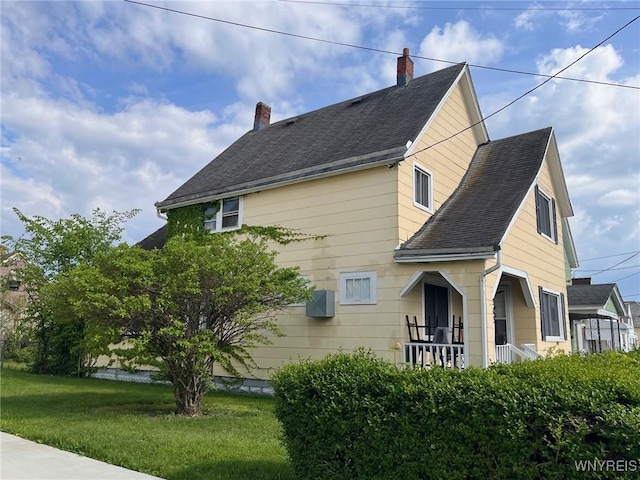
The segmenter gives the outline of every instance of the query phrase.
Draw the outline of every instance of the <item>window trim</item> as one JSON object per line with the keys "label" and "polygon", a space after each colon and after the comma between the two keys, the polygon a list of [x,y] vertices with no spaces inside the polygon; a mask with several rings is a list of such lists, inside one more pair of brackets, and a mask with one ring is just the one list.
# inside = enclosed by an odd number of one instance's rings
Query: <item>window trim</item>
{"label": "window trim", "polygon": [[[377,304],[377,270],[371,270],[369,271],[363,271],[341,272],[339,276],[339,301],[340,305],[370,305]],[[350,279],[364,279],[367,278],[370,280],[370,299],[356,301],[347,299],[346,294],[346,282]]]}
{"label": "window trim", "polygon": [[[536,207],[536,221],[538,233],[550,241],[556,244],[558,243],[557,225],[555,201],[552,196],[548,195],[543,189],[536,185],[535,193],[536,195],[535,201]],[[541,229],[541,217],[540,215],[541,205],[539,201],[539,196],[547,200],[549,220],[549,227],[550,235],[548,235]]]}
{"label": "window trim", "polygon": [[[412,171],[412,182],[413,186],[412,197],[413,205],[418,208],[429,213],[433,213],[433,173],[423,166],[414,161]],[[417,183],[416,172],[420,172],[422,174],[427,176],[428,180],[428,205],[424,205],[416,201],[417,187]]]}
{"label": "window trim", "polygon": [[[567,340],[566,323],[564,301],[564,293],[548,289],[541,286],[539,287],[540,315],[542,340],[548,342],[563,342]],[[548,335],[545,331],[544,304],[543,299],[544,295],[555,297],[557,304],[558,319],[557,317],[558,328],[560,336]]]}
{"label": "window trim", "polygon": [[[212,233],[217,233],[221,232],[237,230],[242,227],[243,219],[243,197],[239,196],[240,197],[228,197],[223,199],[219,199],[220,205],[215,218],[216,224],[216,228],[214,229],[207,228],[207,219],[205,219],[203,225],[205,229]],[[222,227],[223,215],[223,206],[225,200],[231,200],[234,199],[238,199],[238,224],[232,227]],[[206,209],[205,210],[205,216],[206,214]]]}

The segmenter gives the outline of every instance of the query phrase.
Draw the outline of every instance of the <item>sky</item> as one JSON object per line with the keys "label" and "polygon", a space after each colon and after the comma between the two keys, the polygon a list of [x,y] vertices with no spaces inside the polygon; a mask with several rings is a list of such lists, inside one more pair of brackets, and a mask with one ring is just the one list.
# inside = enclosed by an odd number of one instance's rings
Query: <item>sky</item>
{"label": "sky", "polygon": [[640,24],[640,1],[536,2],[478,1],[435,2],[395,0],[259,1],[145,2],[161,9],[125,1],[39,2],[0,2],[1,234],[20,236],[24,230],[13,210],[57,220],[75,213],[89,217],[96,207],[108,212],[140,209],[140,213],[125,226],[124,241],[137,242],[164,224],[153,207],[252,127],[256,102],[262,101],[272,106],[272,122],[396,84],[395,60],[405,46],[411,49],[416,77],[463,61],[468,62],[483,116],[489,116],[540,83],[583,56],[560,75],[571,79],[553,79],[486,121],[491,140],[550,126],[554,128],[574,213],[570,223],[581,266],[574,276],[592,276],[594,283],[617,282],[625,300],[640,301]]}

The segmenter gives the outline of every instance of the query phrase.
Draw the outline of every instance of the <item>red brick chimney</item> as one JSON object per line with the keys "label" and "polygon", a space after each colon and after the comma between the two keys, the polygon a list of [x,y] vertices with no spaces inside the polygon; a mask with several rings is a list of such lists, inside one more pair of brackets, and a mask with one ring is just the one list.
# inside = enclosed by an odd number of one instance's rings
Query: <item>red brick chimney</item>
{"label": "red brick chimney", "polygon": [[253,130],[257,131],[270,124],[271,107],[259,101],[256,106],[254,123]]}
{"label": "red brick chimney", "polygon": [[591,277],[584,277],[580,278],[572,278],[572,285],[590,285],[591,283]]}
{"label": "red brick chimney", "polygon": [[397,86],[403,86],[409,83],[413,79],[414,75],[414,63],[409,56],[409,48],[403,48],[403,55],[397,59]]}

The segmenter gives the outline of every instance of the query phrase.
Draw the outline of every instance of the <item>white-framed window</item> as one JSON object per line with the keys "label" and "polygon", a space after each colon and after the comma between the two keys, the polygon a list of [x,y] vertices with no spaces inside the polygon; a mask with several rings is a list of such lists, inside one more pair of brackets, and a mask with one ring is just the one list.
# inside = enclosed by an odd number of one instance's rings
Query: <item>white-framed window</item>
{"label": "white-framed window", "polygon": [[346,272],[340,273],[340,304],[346,305],[353,304],[377,304],[377,271],[362,271],[360,272]]}
{"label": "white-framed window", "polygon": [[553,198],[545,193],[538,187],[536,186],[535,190],[536,200],[536,216],[538,232],[553,242],[557,243],[557,227],[555,209],[555,202]]}
{"label": "white-framed window", "polygon": [[205,210],[204,215],[204,228],[212,232],[217,232],[236,229],[240,228],[242,224],[242,206],[243,202],[241,197],[234,197],[221,200],[218,207],[211,207]]}
{"label": "white-framed window", "polygon": [[566,340],[566,329],[564,309],[564,294],[556,292],[539,287],[542,336],[543,341],[556,342],[560,342]]}
{"label": "white-framed window", "polygon": [[[305,274],[301,274],[300,277],[304,280],[307,285],[310,285],[311,283],[311,279],[310,275]],[[306,303],[292,303],[287,306],[294,307],[306,306]]]}
{"label": "white-framed window", "polygon": [[423,167],[415,163],[414,162],[413,169],[414,195],[413,194],[414,206],[432,213],[433,209],[432,192],[432,174]]}

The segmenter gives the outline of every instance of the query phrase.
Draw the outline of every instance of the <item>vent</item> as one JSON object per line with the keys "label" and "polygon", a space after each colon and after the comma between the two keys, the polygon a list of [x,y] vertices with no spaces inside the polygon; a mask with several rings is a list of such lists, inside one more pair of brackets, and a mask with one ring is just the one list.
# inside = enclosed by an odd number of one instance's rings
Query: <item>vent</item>
{"label": "vent", "polygon": [[351,105],[357,105],[363,102],[363,97],[359,97],[361,98],[357,98],[351,101]]}
{"label": "vent", "polygon": [[298,117],[290,119],[286,122],[286,125],[291,125],[297,122],[298,121]]}
{"label": "vent", "polygon": [[306,316],[314,318],[331,318],[335,316],[335,292],[331,290],[315,290],[313,293],[313,300],[312,300],[306,304]]}

